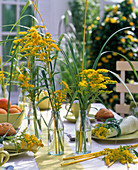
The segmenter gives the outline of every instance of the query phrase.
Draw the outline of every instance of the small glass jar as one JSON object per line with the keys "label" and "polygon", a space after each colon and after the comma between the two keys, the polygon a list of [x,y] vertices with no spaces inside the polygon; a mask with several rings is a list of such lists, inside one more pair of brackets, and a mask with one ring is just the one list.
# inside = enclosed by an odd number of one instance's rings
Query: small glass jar
{"label": "small glass jar", "polygon": [[64,126],[62,121],[60,117],[60,113],[55,111],[52,111],[51,118],[48,124],[48,154],[51,155],[60,155],[64,154]]}
{"label": "small glass jar", "polygon": [[91,123],[89,119],[87,114],[87,110],[80,110],[79,112],[79,116],[76,122],[75,128],[76,132],[76,141],[75,139],[76,147],[76,153],[79,154],[83,154],[90,153],[91,151],[91,140],[92,142],[91,137]]}

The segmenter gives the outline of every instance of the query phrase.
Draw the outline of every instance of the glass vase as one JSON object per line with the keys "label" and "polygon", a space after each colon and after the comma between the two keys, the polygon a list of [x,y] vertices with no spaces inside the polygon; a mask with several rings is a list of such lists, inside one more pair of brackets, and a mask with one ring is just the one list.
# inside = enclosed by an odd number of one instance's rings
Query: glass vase
{"label": "glass vase", "polygon": [[60,113],[55,111],[52,111],[51,117],[49,122],[48,125],[48,154],[51,155],[60,155],[64,154],[64,126],[62,121],[60,117]]}
{"label": "glass vase", "polygon": [[91,152],[91,123],[89,119],[87,114],[87,110],[80,110],[79,112],[79,116],[76,122],[75,128],[76,132],[76,141],[75,139],[76,147],[76,153],[79,154],[86,154]]}
{"label": "glass vase", "polygon": [[23,111],[24,109],[24,117],[25,119],[29,111],[29,106],[30,100],[27,96],[27,93],[25,92],[20,92],[19,96],[18,97],[18,105]]}
{"label": "glass vase", "polygon": [[38,107],[36,102],[30,102],[29,105],[29,111],[27,117],[26,116],[27,122],[27,133],[31,135],[35,135],[38,139],[41,139],[42,135],[41,137],[42,133],[41,122],[41,113],[39,109],[39,107]]}
{"label": "glass vase", "polygon": [[7,88],[7,86],[4,86],[0,85],[0,98],[7,98],[8,99],[9,94]]}

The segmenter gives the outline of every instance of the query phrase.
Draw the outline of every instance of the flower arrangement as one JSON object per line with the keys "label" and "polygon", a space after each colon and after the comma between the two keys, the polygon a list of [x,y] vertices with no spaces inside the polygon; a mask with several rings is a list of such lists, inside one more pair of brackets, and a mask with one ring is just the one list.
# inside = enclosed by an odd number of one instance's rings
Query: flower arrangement
{"label": "flower arrangement", "polygon": [[[19,57],[27,59],[27,66],[22,67],[24,68],[17,67],[17,71],[19,72],[18,81],[23,92],[26,91],[28,92],[28,98],[29,96],[33,108],[35,120],[34,123],[36,128],[36,124],[37,122],[40,127],[40,121],[37,121],[37,115],[35,103],[35,98],[40,95],[41,91],[45,89],[47,90],[48,94],[48,95],[41,99],[39,102],[47,98],[49,98],[51,104],[53,115],[53,119],[54,125],[53,129],[54,133],[55,155],[59,152],[58,148],[61,143],[61,148],[63,148],[63,144],[61,141],[61,135],[58,128],[59,124],[57,119],[59,118],[59,111],[61,108],[62,102],[64,102],[66,98],[67,93],[69,89],[68,85],[63,81],[60,82],[62,88],[60,90],[56,90],[55,83],[55,78],[56,74],[58,74],[55,70],[56,63],[58,55],[58,53],[60,50],[59,46],[56,44],[55,40],[52,39],[52,35],[48,32],[47,32],[42,18],[37,8],[33,2],[32,0],[32,3],[39,14],[41,18],[43,25],[41,26],[36,25],[23,32],[19,32],[18,39],[16,36],[14,42],[13,40],[14,45],[13,48],[12,55],[19,55]],[[37,129],[36,130],[36,136],[39,135]],[[42,28],[44,32],[44,33],[41,32]],[[57,143],[58,139],[60,141]],[[40,31],[37,30],[40,28]],[[39,62],[39,65],[36,64]]]}
{"label": "flower arrangement", "polygon": [[[86,69],[85,46],[85,36],[86,20],[87,4],[87,0],[86,0],[85,11],[84,27],[83,42],[82,66],[82,70],[80,72],[78,68],[77,69],[77,64],[75,58],[75,54],[72,52],[72,56],[75,68],[74,71],[66,55],[63,51],[60,52],[62,52],[69,67],[70,74],[72,75],[73,82],[70,88],[71,88],[71,93],[69,94],[73,94],[71,97],[71,106],[75,99],[79,99],[80,111],[80,116],[77,121],[76,124],[76,152],[79,153],[86,153],[91,151],[89,150],[88,152],[87,147],[91,148],[91,141],[85,139],[91,139],[91,128],[89,118],[88,120],[86,111],[90,104],[102,94],[105,93],[110,94],[112,91],[107,90],[107,84],[113,84],[117,83],[106,76],[107,71],[109,70],[101,69],[97,69],[99,70],[93,69]],[[73,52],[73,48],[71,48],[70,42],[69,45],[71,49]],[[69,42],[69,39],[66,40]]]}
{"label": "flower arrangement", "polygon": [[[31,102],[31,111],[29,109],[28,118],[29,122],[31,118],[30,113],[33,110],[33,120],[35,131],[35,136],[40,139],[41,124],[41,119],[42,115],[38,118],[35,98],[39,98],[41,91],[45,90],[49,93],[40,100],[38,104],[47,98],[49,98],[52,107],[53,127],[54,138],[52,141],[52,145],[54,142],[54,153],[56,154],[60,153],[60,149],[64,152],[64,147],[63,143],[64,133],[61,134],[59,127],[59,123],[58,120],[60,116],[59,113],[63,102],[66,101],[66,96],[69,90],[68,85],[64,81],[60,81],[61,87],[60,89],[56,89],[56,82],[55,78],[57,74],[59,74],[56,70],[56,66],[58,54],[60,50],[59,45],[60,47],[60,40],[57,44],[50,33],[46,31],[46,28],[42,17],[33,1],[33,0],[27,2],[21,13],[22,15],[30,2],[34,7],[34,8],[39,15],[42,21],[42,25],[35,25],[30,28],[22,26],[25,31],[17,32],[17,36],[14,38],[10,53],[11,58],[10,59],[11,63],[10,74],[10,92],[11,90],[11,85],[13,81],[21,87],[23,93],[28,92],[27,96]],[[20,21],[24,16],[21,16],[17,22],[13,25],[12,29],[17,25],[18,25]],[[51,130],[48,126],[49,132],[49,137],[51,134]],[[34,16],[31,17],[35,20]],[[21,65],[20,61],[23,61]],[[7,40],[8,38],[10,36],[7,36]],[[46,120],[43,118],[44,122]],[[9,97],[10,100],[10,94]]]}

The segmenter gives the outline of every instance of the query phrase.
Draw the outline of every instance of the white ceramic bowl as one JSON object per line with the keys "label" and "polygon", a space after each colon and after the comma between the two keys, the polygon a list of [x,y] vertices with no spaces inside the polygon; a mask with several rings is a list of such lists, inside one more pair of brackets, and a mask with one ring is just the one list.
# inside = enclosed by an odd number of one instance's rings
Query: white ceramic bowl
{"label": "white ceramic bowl", "polygon": [[[23,118],[23,112],[18,119],[17,118],[18,117],[20,113],[11,113],[13,114],[9,114],[8,121],[8,123],[9,123],[13,124],[15,121],[15,123],[13,126],[15,128],[19,128],[17,127],[21,126]],[[0,123],[2,123],[7,122],[7,114],[0,114]],[[17,119],[16,123],[15,120]]]}

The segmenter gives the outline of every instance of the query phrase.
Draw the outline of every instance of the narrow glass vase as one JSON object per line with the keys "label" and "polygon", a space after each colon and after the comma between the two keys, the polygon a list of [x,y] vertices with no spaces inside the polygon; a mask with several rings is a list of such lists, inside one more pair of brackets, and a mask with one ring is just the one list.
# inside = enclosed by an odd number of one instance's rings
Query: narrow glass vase
{"label": "narrow glass vase", "polygon": [[28,114],[26,118],[27,120],[27,124],[28,128],[27,129],[27,133],[31,135],[35,135],[38,139],[41,139],[42,135],[41,120],[41,113],[39,109],[39,107],[38,107],[36,102],[32,103],[34,102],[30,102],[29,105],[30,105]]}
{"label": "narrow glass vase", "polygon": [[25,92],[20,92],[18,99],[18,104],[21,109],[24,110],[24,117],[25,119],[29,111],[29,105],[30,101],[28,97],[27,98],[27,93]]}
{"label": "narrow glass vase", "polygon": [[76,122],[76,127],[75,125],[76,133],[76,141],[75,139],[76,145],[76,153],[79,154],[86,154],[91,152],[91,123],[87,115],[87,110],[80,110],[79,112],[79,116]]}
{"label": "narrow glass vase", "polygon": [[51,155],[60,155],[64,154],[64,126],[62,121],[60,117],[60,113],[55,111],[52,111],[51,119],[50,120],[48,126],[48,154]]}

